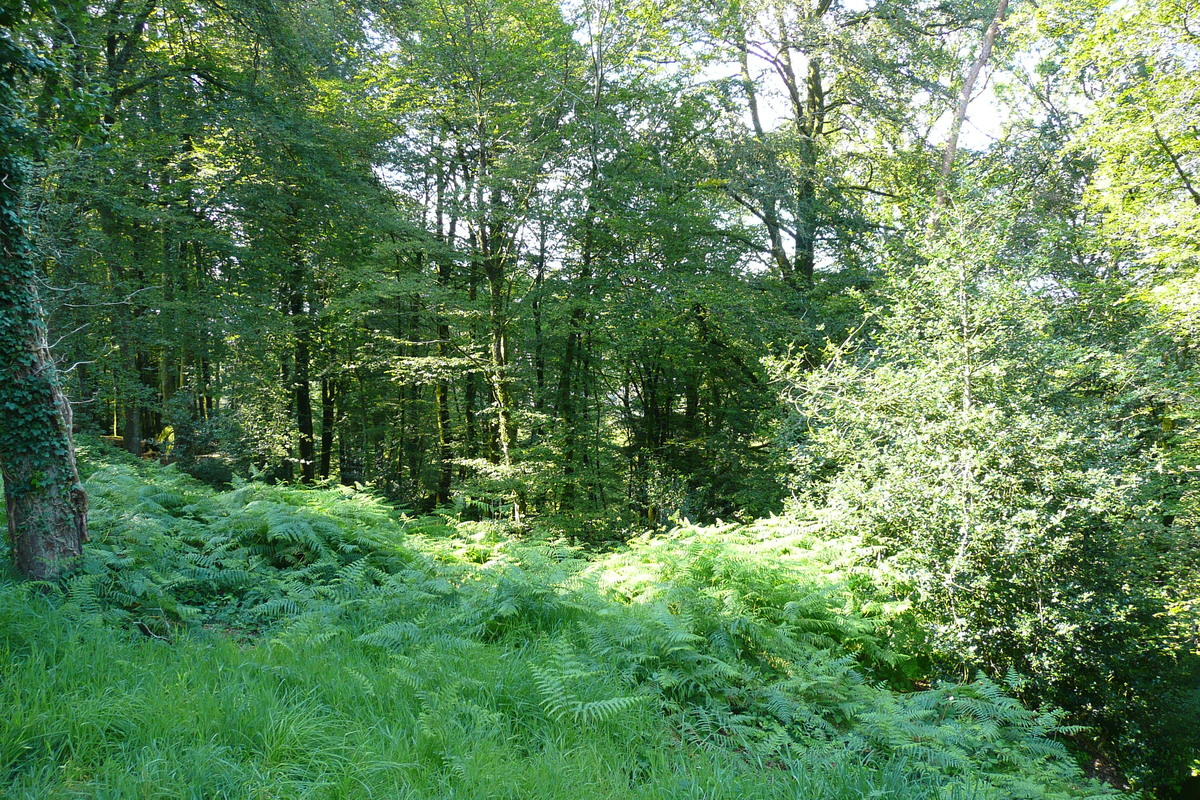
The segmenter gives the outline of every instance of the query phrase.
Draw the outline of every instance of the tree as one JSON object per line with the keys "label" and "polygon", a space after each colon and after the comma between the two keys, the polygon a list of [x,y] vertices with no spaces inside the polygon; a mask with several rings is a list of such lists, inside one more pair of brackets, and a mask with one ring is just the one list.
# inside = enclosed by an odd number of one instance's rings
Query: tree
{"label": "tree", "polygon": [[[579,53],[558,7],[551,3],[514,4],[505,0],[439,0],[408,6],[395,16],[396,36],[402,43],[397,60],[402,118],[409,130],[407,152],[393,165],[397,184],[415,203],[432,200],[426,207],[434,242],[427,262],[436,272],[434,296],[440,299],[454,284],[468,291],[465,305],[473,322],[457,347],[471,366],[453,368],[463,379],[466,430],[458,458],[485,455],[503,470],[512,470],[518,460],[518,386],[515,375],[520,359],[516,322],[520,297],[528,288],[527,266],[532,238],[531,212],[563,156],[562,122],[570,114]],[[435,397],[441,467],[438,494],[444,494],[449,456],[448,386],[439,379]],[[439,312],[437,341],[444,342],[450,333],[448,309]],[[403,156],[428,152],[425,163],[406,164]],[[437,356],[447,365],[448,347],[441,347]]]}
{"label": "tree", "polygon": [[723,61],[736,76],[727,81],[727,139],[711,156],[725,190],[747,213],[760,222],[767,238],[766,254],[779,275],[791,288],[810,292],[822,257],[837,269],[851,263],[857,235],[870,227],[867,198],[890,195],[897,190],[887,167],[890,148],[921,144],[921,113],[928,108],[940,109],[947,98],[940,82],[946,68],[957,69],[953,53],[957,31],[972,11],[946,2],[935,5],[879,3],[851,4],[830,0],[749,0],[726,4],[700,4],[696,24],[714,52],[705,59]]}
{"label": "tree", "polygon": [[[1020,201],[959,201],[943,213],[937,233],[896,249],[875,323],[833,353],[829,367],[795,377],[797,490],[806,513],[818,515],[838,534],[860,536],[903,574],[934,651],[949,663],[1001,675],[1012,668],[1034,678],[1033,693],[1069,709],[1080,723],[1097,726],[1100,753],[1143,783],[1169,782],[1185,764],[1196,739],[1183,721],[1196,710],[1189,694],[1199,666],[1187,646],[1188,630],[1167,610],[1176,598],[1159,577],[1187,556],[1187,532],[1174,529],[1163,518],[1162,453],[1140,410],[1153,396],[1154,372],[1108,344],[1131,320],[1112,320],[1108,295],[1064,293],[1049,265],[1019,235]],[[1113,372],[1121,375],[1120,386],[1105,385]]]}
{"label": "tree", "polygon": [[319,418],[313,411],[317,382],[328,384],[330,360],[320,346],[324,328],[320,315],[337,269],[360,258],[389,225],[377,208],[387,202],[370,167],[382,134],[358,71],[374,54],[356,12],[337,3],[299,2],[239,10],[218,4],[97,3],[43,32],[58,61],[71,66],[56,78],[63,91],[96,88],[89,136],[77,137],[73,105],[40,95],[36,115],[56,144],[39,188],[47,269],[63,288],[49,310],[74,361],[84,365],[72,373],[74,392],[91,400],[88,428],[106,427],[138,455],[148,446],[190,469],[218,440],[242,463],[311,480],[332,459],[335,392],[325,392]]}
{"label": "tree", "polygon": [[81,553],[87,534],[87,499],[77,471],[71,434],[71,409],[59,383],[58,372],[48,346],[44,316],[38,295],[39,274],[27,231],[22,192],[29,178],[30,162],[22,153],[29,146],[29,132],[22,120],[22,81],[48,65],[16,38],[15,30],[29,14],[24,3],[0,12],[0,169],[0,246],[4,253],[0,265],[0,466],[3,476],[9,538],[16,567],[33,579],[51,579],[61,576]]}

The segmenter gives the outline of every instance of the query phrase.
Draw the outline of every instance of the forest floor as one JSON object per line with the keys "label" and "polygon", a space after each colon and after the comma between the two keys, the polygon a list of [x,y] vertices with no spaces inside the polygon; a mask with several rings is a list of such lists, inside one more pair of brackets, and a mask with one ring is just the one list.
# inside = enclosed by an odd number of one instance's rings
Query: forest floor
{"label": "forest floor", "polygon": [[365,492],[246,484],[218,492],[178,472],[85,447],[93,536],[79,573],[63,585],[29,584],[6,572],[0,587],[0,798],[811,798],[1049,798],[1118,796],[1086,778],[1063,745],[1057,715],[1021,706],[1006,687],[981,677],[967,684],[931,683],[903,603],[891,602],[854,541],[823,541],[813,526],[778,518],[741,526],[681,526],[599,554],[497,523],[406,517]]}

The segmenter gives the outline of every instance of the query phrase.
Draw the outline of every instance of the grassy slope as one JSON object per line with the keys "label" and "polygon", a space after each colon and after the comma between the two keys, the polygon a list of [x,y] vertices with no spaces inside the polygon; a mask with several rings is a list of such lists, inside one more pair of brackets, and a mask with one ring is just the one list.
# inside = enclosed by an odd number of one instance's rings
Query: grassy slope
{"label": "grassy slope", "polygon": [[1055,720],[1023,709],[988,682],[902,695],[882,682],[902,668],[872,607],[867,573],[851,568],[853,546],[812,548],[808,536],[778,521],[748,528],[685,529],[594,560],[566,547],[515,542],[501,527],[398,521],[363,494],[250,486],[218,495],[170,471],[127,462],[109,463],[90,477],[96,533],[83,574],[62,591],[0,580],[0,797],[774,798],[954,798],[1099,796],[1047,736]]}
{"label": "grassy slope", "polygon": [[[500,648],[483,648],[436,665],[447,678],[427,690],[364,646],[291,647],[267,642],[244,648],[215,635],[192,635],[170,644],[114,634],[93,622],[69,623],[45,603],[21,602],[21,593],[8,586],[3,589],[4,667],[0,706],[10,710],[0,727],[0,764],[12,797],[456,797],[569,798],[773,796],[754,769],[713,755],[680,760],[666,725],[647,714],[628,714],[605,725],[583,726],[551,722],[541,715],[525,661]],[[780,773],[770,783],[786,783]]]}

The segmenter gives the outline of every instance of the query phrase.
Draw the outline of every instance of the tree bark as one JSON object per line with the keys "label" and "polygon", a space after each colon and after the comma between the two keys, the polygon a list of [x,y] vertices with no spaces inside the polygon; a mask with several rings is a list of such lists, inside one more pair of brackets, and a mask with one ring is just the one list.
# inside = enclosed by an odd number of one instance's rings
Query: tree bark
{"label": "tree bark", "polygon": [[[465,453],[468,457],[476,457],[481,452],[480,437],[478,429],[477,410],[479,391],[479,373],[475,370],[471,370],[465,374],[464,401],[465,441],[464,445]],[[477,300],[479,276],[477,271],[472,271],[469,284],[468,295],[470,307],[474,307]]]}
{"label": "tree bark", "polygon": [[[0,457],[12,557],[18,569],[28,577],[41,580],[58,578],[72,567],[87,537],[87,499],[76,468],[72,439],[70,407],[60,387],[56,368],[49,351],[43,312],[37,294],[37,272],[25,227],[21,195],[27,176],[27,161],[16,153],[25,131],[13,114],[0,114],[0,342]],[[15,78],[19,72],[5,52],[0,59],[0,108],[11,109],[20,107]]]}
{"label": "tree bark", "polygon": [[312,409],[310,374],[310,352],[307,335],[301,333],[298,337],[295,347],[294,399],[298,434],[298,451],[301,479],[302,483],[312,483],[316,476],[314,425]]}
{"label": "tree bark", "polygon": [[[962,126],[965,120],[975,83],[990,57],[996,35],[1005,17],[1009,0],[999,0],[995,14],[984,35],[980,50],[965,79],[960,95],[959,102],[944,149],[936,195],[937,205],[942,208],[948,204],[947,184],[953,168]],[[938,221],[935,215],[934,222],[935,229]]]}
{"label": "tree bark", "polygon": [[322,377],[320,382],[321,396],[321,438],[320,461],[318,473],[321,480],[326,480],[330,477],[332,466],[332,456],[336,418],[336,386],[334,380],[328,377]]}
{"label": "tree bark", "polygon": [[294,351],[293,402],[298,435],[297,448],[302,483],[313,483],[316,477],[316,449],[310,381],[312,324],[308,300],[305,291],[305,271],[301,257],[295,254],[293,266],[293,282],[289,296],[289,309],[294,335]]}
{"label": "tree bark", "polygon": [[[445,375],[440,375],[434,387],[435,408],[438,444],[438,478],[433,500],[435,508],[449,504],[453,477],[454,447],[452,441],[450,400],[450,382]],[[447,223],[445,210],[446,204],[447,179],[444,173],[439,172],[437,177],[436,196],[436,223],[439,240],[452,248],[457,229],[457,217],[452,216]],[[451,356],[451,328],[444,314],[439,312],[437,320],[437,352],[440,363],[445,365]],[[443,291],[450,292],[453,262],[447,254],[441,252],[437,259],[437,285]]]}
{"label": "tree bark", "polygon": [[574,389],[575,372],[581,361],[583,327],[587,314],[584,298],[590,298],[592,291],[593,232],[595,224],[595,213],[589,202],[585,220],[582,264],[572,294],[574,301],[569,318],[569,331],[566,338],[560,375],[557,411],[558,420],[562,427],[562,468],[563,482],[559,500],[560,507],[566,509],[572,504],[576,490],[576,445],[581,422],[576,411]]}
{"label": "tree bark", "polygon": [[508,322],[504,306],[505,281],[502,267],[493,267],[486,270],[489,286],[489,326],[491,353],[490,375],[497,409],[497,424],[501,464],[510,467],[514,464],[514,450],[516,445],[517,427],[513,414],[515,405],[512,395],[509,371],[508,336]]}
{"label": "tree bark", "polygon": [[[770,251],[772,258],[779,269],[781,278],[787,283],[794,286],[793,263],[786,252],[783,242],[783,225],[779,217],[776,200],[768,193],[764,193],[760,199],[762,208],[756,212],[766,228],[770,242]],[[749,68],[749,45],[746,32],[742,27],[739,31],[738,48],[743,89],[746,93],[748,106],[755,136],[758,142],[764,142],[766,138],[764,127],[761,121],[756,85]]]}

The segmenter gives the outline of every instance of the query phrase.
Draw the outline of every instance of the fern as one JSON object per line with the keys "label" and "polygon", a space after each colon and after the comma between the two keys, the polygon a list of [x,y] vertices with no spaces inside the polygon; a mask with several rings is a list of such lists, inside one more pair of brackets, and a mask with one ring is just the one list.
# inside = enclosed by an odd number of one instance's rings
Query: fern
{"label": "fern", "polygon": [[894,606],[870,594],[873,576],[852,561],[870,551],[814,542],[810,533],[773,522],[756,526],[680,527],[668,534],[643,539],[618,552],[587,557],[576,548],[514,539],[512,526],[500,523],[447,524],[445,519],[402,520],[376,499],[352,490],[247,485],[216,493],[178,474],[137,465],[105,467],[91,477],[96,527],[80,574],[66,584],[63,606],[78,618],[99,617],[159,640],[182,626],[199,622],[277,643],[290,653],[355,651],[371,664],[341,677],[363,702],[382,702],[389,695],[371,690],[378,675],[419,700],[418,751],[440,769],[468,770],[465,744],[489,735],[508,742],[525,724],[560,732],[585,728],[596,738],[634,719],[672,725],[678,739],[712,753],[717,762],[796,770],[820,752],[867,770],[899,763],[930,786],[977,786],[984,797],[1065,797],[1084,785],[1056,737],[1064,733],[1058,715],[1028,710],[1009,694],[1019,676],[898,694],[881,681],[906,661],[888,638]]}
{"label": "fern", "polygon": [[555,720],[568,719],[576,723],[597,724],[609,721],[618,715],[645,704],[649,698],[645,695],[631,695],[605,696],[587,700],[579,696],[579,689],[586,686],[596,687],[597,682],[593,680],[600,675],[600,670],[585,665],[570,645],[560,640],[554,645],[549,663],[533,664],[531,668],[544,710]]}

